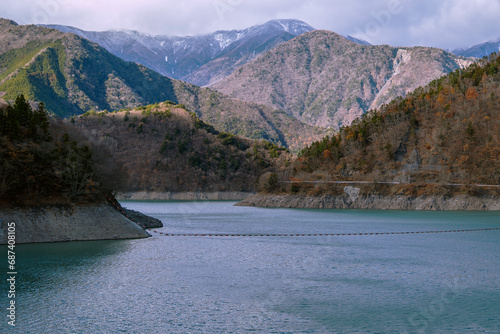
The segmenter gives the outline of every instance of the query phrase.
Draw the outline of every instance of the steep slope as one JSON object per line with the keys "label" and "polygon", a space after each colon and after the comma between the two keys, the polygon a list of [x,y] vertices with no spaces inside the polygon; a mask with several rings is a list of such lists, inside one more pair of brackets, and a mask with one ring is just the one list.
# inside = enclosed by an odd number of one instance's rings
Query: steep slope
{"label": "steep slope", "polygon": [[500,40],[495,41],[491,41],[472,46],[472,47],[464,49],[457,49],[452,51],[454,54],[467,57],[473,57],[480,58],[489,56],[491,53],[500,51]]}
{"label": "steep slope", "polygon": [[301,35],[277,47],[238,69],[229,76],[211,86],[218,91],[243,100],[263,103],[282,110],[302,121],[312,125],[337,127],[348,124],[368,110],[389,102],[394,98],[405,94],[453,70],[470,64],[471,60],[458,57],[439,49],[422,47],[404,48],[395,48],[385,45],[380,46],[360,45],[332,32],[315,30]]}
{"label": "steep slope", "polygon": [[140,63],[166,76],[185,81],[201,86],[209,84],[231,73],[234,69],[291,38],[314,29],[307,24],[297,20],[273,20],[261,25],[253,26],[244,30],[218,31],[206,35],[182,37],[154,36],[136,31],[114,30],[101,32],[85,31],[72,27],[56,25],[47,25],[47,27],[55,28],[64,32],[71,32],[99,44],[115,55],[125,60]]}
{"label": "steep slope", "polygon": [[44,101],[48,110],[62,117],[81,114],[90,110],[116,110],[165,101],[184,104],[201,118],[211,123],[218,129],[254,139],[267,139],[295,150],[325,134],[324,130],[314,128],[304,124],[284,113],[262,105],[240,101],[211,90],[167,78],[139,64],[123,61],[96,44],[69,33],[62,33],[49,28],[33,26],[20,26],[8,20],[0,20],[0,47],[4,52],[0,54],[0,96],[7,100],[13,100],[22,92],[29,101]]}
{"label": "steep slope", "polygon": [[45,102],[48,110],[62,117],[82,113],[90,109],[113,110],[167,100],[176,101],[172,81],[138,64],[126,62],[116,57],[97,45],[72,34],[64,34],[52,29],[34,26],[20,26],[3,19],[0,28],[0,35],[4,36],[0,48],[5,51],[0,55],[1,80],[0,89],[3,99],[13,100],[22,92],[28,100]]}

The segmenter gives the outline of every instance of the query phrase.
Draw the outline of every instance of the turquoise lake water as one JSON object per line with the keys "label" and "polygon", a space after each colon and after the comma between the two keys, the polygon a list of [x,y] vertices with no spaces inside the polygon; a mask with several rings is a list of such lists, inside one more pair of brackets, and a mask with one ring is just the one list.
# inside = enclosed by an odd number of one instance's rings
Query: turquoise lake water
{"label": "turquoise lake water", "polygon": [[[154,232],[149,239],[24,245],[17,245],[16,328],[7,327],[7,288],[3,279],[1,285],[3,317],[0,332],[27,333],[500,333],[500,230],[473,232],[395,235],[282,237],[166,237]],[[500,227],[500,212],[433,212],[273,209],[234,207],[232,202],[130,202],[121,203],[126,207],[160,218],[166,226],[157,230],[166,233],[193,233],[270,234],[403,232],[437,230],[475,229]],[[5,261],[0,268],[6,273],[7,248],[2,246]]]}

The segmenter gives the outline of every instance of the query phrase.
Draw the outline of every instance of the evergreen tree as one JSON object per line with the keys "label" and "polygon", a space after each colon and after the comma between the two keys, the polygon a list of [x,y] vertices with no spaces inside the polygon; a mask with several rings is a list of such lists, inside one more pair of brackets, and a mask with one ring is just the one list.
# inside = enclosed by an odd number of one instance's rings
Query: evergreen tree
{"label": "evergreen tree", "polygon": [[15,103],[12,112],[13,112],[12,119],[17,122],[20,126],[24,127],[28,127],[30,121],[32,117],[33,113],[30,105],[26,100],[23,94],[21,94],[16,98]]}
{"label": "evergreen tree", "polygon": [[27,203],[36,202],[45,197],[56,197],[65,196],[69,201],[94,200],[98,198],[101,190],[95,180],[94,165],[91,149],[87,146],[79,146],[76,141],[71,141],[69,136],[65,134],[62,139],[62,143],[53,142],[51,134],[51,125],[43,102],[39,103],[38,108],[34,111],[23,95],[19,95],[12,106],[0,108],[0,199],[15,203]]}

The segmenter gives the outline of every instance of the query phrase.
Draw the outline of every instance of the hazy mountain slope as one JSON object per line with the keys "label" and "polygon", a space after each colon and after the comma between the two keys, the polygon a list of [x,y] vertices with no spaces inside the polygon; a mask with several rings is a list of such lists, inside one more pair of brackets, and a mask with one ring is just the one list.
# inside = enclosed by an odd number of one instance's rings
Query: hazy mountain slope
{"label": "hazy mountain slope", "polygon": [[229,76],[213,85],[212,88],[234,97],[249,101],[263,103],[285,111],[300,120],[311,125],[336,127],[348,124],[371,108],[376,108],[398,96],[403,95],[457,68],[468,65],[471,61],[457,57],[440,49],[420,47],[408,48],[396,48],[385,45],[377,46],[356,44],[333,32],[315,30],[301,35],[292,40],[282,44],[235,71]]}
{"label": "hazy mountain slope", "polygon": [[219,56],[205,64],[190,74],[183,77],[183,80],[202,86],[211,84],[229,75],[237,68],[252,60],[257,56],[295,37],[293,34],[286,32],[274,32],[267,36],[257,35],[242,41],[238,41],[233,43],[222,52]]}
{"label": "hazy mountain slope", "polygon": [[472,57],[481,58],[489,55],[494,52],[500,52],[500,40],[495,41],[491,41],[472,46],[472,47],[464,49],[457,49],[452,51],[454,54],[467,57]]}
{"label": "hazy mountain slope", "polygon": [[295,150],[314,139],[326,133],[304,124],[281,112],[265,106],[233,99],[209,89],[202,89],[196,86],[167,78],[139,64],[123,61],[96,44],[72,34],[64,34],[48,28],[33,26],[18,26],[7,20],[0,20],[0,33],[7,42],[0,44],[5,52],[0,54],[0,92],[5,100],[13,100],[22,92],[29,101],[44,101],[48,110],[62,117],[81,114],[90,110],[116,110],[170,100],[176,103],[182,103],[204,120],[213,124],[217,129],[234,133],[253,139],[267,139]]}
{"label": "hazy mountain slope", "polygon": [[352,42],[362,45],[372,45],[372,44],[364,40],[353,37],[349,35],[343,35],[346,39]]}
{"label": "hazy mountain slope", "polygon": [[219,31],[206,35],[182,37],[160,36],[154,36],[136,31],[118,30],[113,30],[101,32],[85,31],[72,27],[56,25],[46,25],[49,27],[76,34],[99,44],[115,55],[125,60],[140,63],[166,76],[187,81],[200,86],[206,85],[227,75],[236,68],[268,50],[305,32],[313,30],[312,26],[297,20],[273,20],[261,25],[254,26],[243,30]]}

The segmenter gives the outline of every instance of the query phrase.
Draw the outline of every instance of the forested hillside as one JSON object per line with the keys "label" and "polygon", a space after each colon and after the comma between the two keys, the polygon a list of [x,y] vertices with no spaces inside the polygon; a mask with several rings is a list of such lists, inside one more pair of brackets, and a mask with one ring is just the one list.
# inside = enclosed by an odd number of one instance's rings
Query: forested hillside
{"label": "forested hillside", "polygon": [[170,79],[137,63],[123,61],[96,44],[72,34],[65,34],[56,30],[37,26],[20,26],[9,20],[0,19],[0,97],[8,101],[13,101],[19,94],[23,94],[28,101],[44,102],[47,110],[61,117],[79,115],[91,110],[98,111],[114,111],[168,100],[185,105],[202,119],[220,131],[225,131],[252,139],[264,139],[289,147],[295,151],[309,143],[327,134],[329,130],[312,127],[301,122],[283,112],[257,103],[249,103],[228,97],[213,90]]}
{"label": "forested hillside", "polygon": [[[313,180],[317,181],[336,180],[357,180],[383,182],[402,182],[396,186],[379,184],[370,186],[372,190],[377,187],[392,191],[409,192],[414,195],[436,192],[442,194],[459,191],[460,187],[448,185],[455,183],[470,185],[479,184],[500,185],[500,58],[493,53],[489,58],[462,70],[457,70],[416,90],[405,98],[399,98],[377,111],[372,111],[353,122],[351,126],[341,128],[339,134],[314,143],[303,151],[290,169],[290,174],[280,174],[281,180]],[[334,192],[337,188],[333,185],[309,185],[297,183],[292,186],[291,191]]]}
{"label": "forested hillside", "polygon": [[290,163],[291,156],[286,150],[266,141],[255,141],[242,138],[226,132],[220,132],[204,122],[182,105],[176,105],[170,101],[113,113],[103,112],[99,113],[89,112],[82,116],[66,120],[66,124],[73,126],[82,142],[87,141],[97,152],[109,152],[111,158],[121,169],[120,184],[117,189],[124,192],[142,191],[159,192],[177,192],[254,191],[258,176],[269,171],[279,171],[281,167]]}
{"label": "forested hillside", "polygon": [[166,102],[113,113],[91,111],[82,116],[64,120],[49,118],[42,103],[34,110],[21,94],[12,105],[2,105],[0,109],[0,205],[31,205],[91,202],[105,201],[105,194],[130,191],[187,192],[254,191],[259,176],[267,172],[277,172],[290,164],[291,156],[288,150],[266,141],[254,141],[218,131],[201,120],[184,106]]}
{"label": "forested hillside", "polygon": [[11,21],[0,19],[0,34],[2,38],[0,42],[0,70],[0,91],[4,100],[14,100],[21,92],[28,101],[44,101],[47,110],[61,117],[83,113],[91,109],[102,110],[114,110],[167,100],[176,100],[171,80],[138,64],[125,62],[93,43],[72,34],[65,34],[53,29],[36,26],[20,26]]}

